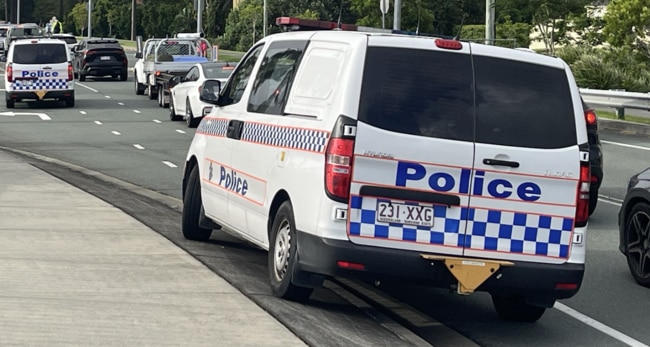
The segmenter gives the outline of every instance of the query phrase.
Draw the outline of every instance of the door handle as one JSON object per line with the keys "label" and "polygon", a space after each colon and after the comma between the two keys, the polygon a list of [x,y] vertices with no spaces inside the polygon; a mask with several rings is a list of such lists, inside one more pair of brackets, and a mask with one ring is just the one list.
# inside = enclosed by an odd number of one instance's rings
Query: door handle
{"label": "door handle", "polygon": [[243,122],[238,120],[230,120],[228,124],[227,132],[226,136],[233,139],[238,140],[241,138],[242,131],[243,127]]}
{"label": "door handle", "polygon": [[498,166],[505,166],[514,168],[518,168],[520,165],[518,162],[514,161],[510,161],[495,159],[490,159],[487,158],[483,159],[483,164],[487,165]]}

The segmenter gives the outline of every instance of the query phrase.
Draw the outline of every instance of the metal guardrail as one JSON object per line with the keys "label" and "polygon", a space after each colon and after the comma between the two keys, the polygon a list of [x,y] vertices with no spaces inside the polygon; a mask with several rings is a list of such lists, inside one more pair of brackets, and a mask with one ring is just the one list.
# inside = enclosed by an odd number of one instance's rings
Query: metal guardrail
{"label": "metal guardrail", "polygon": [[616,114],[619,119],[625,119],[625,109],[633,109],[650,111],[650,93],[646,93],[630,92],[614,90],[579,89],[585,103],[591,106],[602,106],[616,109]]}

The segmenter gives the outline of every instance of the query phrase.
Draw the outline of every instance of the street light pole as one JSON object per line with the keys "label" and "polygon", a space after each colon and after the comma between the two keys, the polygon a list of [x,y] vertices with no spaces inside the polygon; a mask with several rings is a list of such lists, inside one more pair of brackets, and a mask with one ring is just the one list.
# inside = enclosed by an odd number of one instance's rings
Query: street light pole
{"label": "street light pole", "polygon": [[19,0],[17,0],[17,18],[16,22],[18,22],[15,24],[20,24],[20,13],[21,1]]}
{"label": "street light pole", "polygon": [[495,45],[495,32],[494,28],[495,24],[495,0],[486,0],[486,8],[485,31],[485,45]]}
{"label": "street light pole", "polygon": [[92,0],[88,0],[88,20],[87,37],[89,38],[93,37],[91,36],[92,28]]}
{"label": "street light pole", "polygon": [[136,26],[135,22],[136,6],[136,0],[132,0],[132,5],[131,24],[131,40],[134,41],[135,41]]}
{"label": "street light pole", "polygon": [[396,30],[401,30],[401,0],[395,0],[394,3],[394,18],[393,29]]}

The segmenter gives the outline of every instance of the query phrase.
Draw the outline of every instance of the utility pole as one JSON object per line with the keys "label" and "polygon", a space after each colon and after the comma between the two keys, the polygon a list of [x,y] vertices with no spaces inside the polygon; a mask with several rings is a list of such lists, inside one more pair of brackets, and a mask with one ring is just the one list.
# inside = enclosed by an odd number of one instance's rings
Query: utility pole
{"label": "utility pole", "polygon": [[486,0],[486,8],[485,31],[485,45],[494,45],[495,33],[495,0]]}
{"label": "utility pole", "polygon": [[135,41],[136,31],[136,0],[132,0],[132,4],[131,23],[131,40],[134,41]]}
{"label": "utility pole", "polygon": [[20,24],[20,12],[21,4],[21,0],[17,0],[17,15],[16,24]]}
{"label": "utility pole", "polygon": [[401,0],[394,0],[394,8],[395,6],[394,13],[394,18],[393,29],[396,30],[401,30]]}
{"label": "utility pole", "polygon": [[267,8],[267,0],[264,0],[263,3],[263,37],[267,36],[266,35],[268,22],[267,24],[267,15],[268,17]]}
{"label": "utility pole", "polygon": [[197,3],[197,33],[201,33],[202,31],[202,22],[203,4],[203,0],[198,0]]}
{"label": "utility pole", "polygon": [[89,38],[93,37],[91,36],[92,28],[92,8],[93,10],[92,4],[92,0],[88,0],[88,5],[87,3],[88,9],[88,18],[87,33],[87,37]]}

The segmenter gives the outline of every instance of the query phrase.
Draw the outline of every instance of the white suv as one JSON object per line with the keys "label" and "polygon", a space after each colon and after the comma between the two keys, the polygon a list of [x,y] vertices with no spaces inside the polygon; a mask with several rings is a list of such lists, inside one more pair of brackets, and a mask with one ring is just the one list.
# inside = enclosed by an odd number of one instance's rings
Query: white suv
{"label": "white suv", "polygon": [[47,38],[32,38],[17,40],[11,44],[7,56],[5,76],[5,86],[6,108],[15,108],[15,102],[30,99],[34,100],[55,99],[64,101],[67,107],[73,107],[75,103],[74,80],[72,66],[70,62],[70,54],[65,41]]}
{"label": "white suv", "polygon": [[245,55],[217,96],[204,86],[201,100],[214,103],[213,111],[201,121],[186,159],[183,183],[184,204],[182,230],[187,239],[206,240],[216,228],[233,233],[269,251],[269,276],[273,294],[287,299],[304,300],[327,276],[345,276],[378,280],[390,278],[455,289],[460,295],[480,291],[490,293],[499,316],[508,320],[535,321],[557,300],[577,294],[584,274],[590,179],[589,150],[584,113],[578,89],[567,63],[555,58],[516,50],[439,38],[341,31],[301,32],[274,34],[261,40]]}

